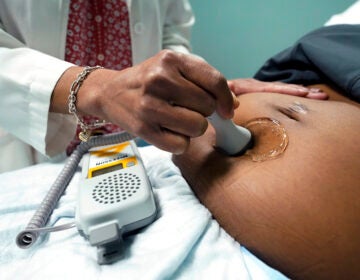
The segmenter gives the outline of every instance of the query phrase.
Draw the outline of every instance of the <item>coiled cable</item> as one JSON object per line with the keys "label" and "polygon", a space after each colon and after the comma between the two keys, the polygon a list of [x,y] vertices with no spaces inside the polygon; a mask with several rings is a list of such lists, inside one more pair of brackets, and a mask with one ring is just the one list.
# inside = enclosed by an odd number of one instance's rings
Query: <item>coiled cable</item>
{"label": "coiled cable", "polygon": [[16,238],[16,243],[18,247],[25,249],[29,248],[35,243],[41,232],[47,232],[60,230],[69,228],[74,226],[74,223],[67,224],[51,228],[45,226],[49,219],[60,198],[66,189],[76,171],[77,168],[82,157],[88,150],[94,147],[107,145],[111,145],[131,140],[135,138],[134,136],[126,132],[117,133],[91,137],[88,142],[81,142],[68,159],[60,173],[43,200],[35,213],[24,230],[19,233]]}

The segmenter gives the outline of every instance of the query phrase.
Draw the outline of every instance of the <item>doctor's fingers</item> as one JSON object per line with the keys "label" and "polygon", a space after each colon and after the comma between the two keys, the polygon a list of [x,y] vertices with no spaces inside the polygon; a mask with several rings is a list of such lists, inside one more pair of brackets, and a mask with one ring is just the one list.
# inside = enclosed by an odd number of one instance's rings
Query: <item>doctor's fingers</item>
{"label": "doctor's fingers", "polygon": [[232,118],[234,111],[234,104],[235,100],[227,84],[227,81],[223,75],[216,69],[203,60],[193,55],[184,54],[168,51],[166,51],[164,60],[170,65],[174,65],[179,72],[179,74],[187,80],[208,93],[213,97],[216,102],[216,109],[221,116],[225,118]]}
{"label": "doctor's fingers", "polygon": [[216,101],[212,94],[192,83],[182,77],[179,77],[176,82],[171,85],[155,89],[151,89],[154,91],[146,94],[142,101],[144,105],[147,101],[151,101],[144,106],[152,107],[153,105],[150,98],[156,98],[161,99],[166,102],[172,106],[177,106],[189,109],[189,110],[197,112],[206,117],[210,115],[215,111],[216,107]]}
{"label": "doctor's fingers", "polygon": [[142,112],[142,118],[144,118],[144,122],[138,134],[145,140],[161,149],[177,154],[183,153],[189,145],[190,138],[196,137],[204,134],[208,126],[207,120],[200,114],[182,107],[164,104],[163,106],[157,106]]}

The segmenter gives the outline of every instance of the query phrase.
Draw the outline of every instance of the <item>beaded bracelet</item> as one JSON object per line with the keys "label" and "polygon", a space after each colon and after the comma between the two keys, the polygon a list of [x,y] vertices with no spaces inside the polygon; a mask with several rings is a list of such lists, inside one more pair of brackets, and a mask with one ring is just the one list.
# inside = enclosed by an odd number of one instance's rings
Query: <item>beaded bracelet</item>
{"label": "beaded bracelet", "polygon": [[98,66],[93,67],[87,66],[77,77],[75,81],[72,84],[70,88],[70,93],[68,97],[68,107],[69,113],[73,114],[76,118],[79,125],[82,131],[78,135],[80,140],[86,142],[91,135],[91,130],[105,125],[108,122],[104,121],[97,121],[91,124],[86,124],[82,118],[78,114],[77,107],[76,109],[77,94],[83,82],[91,72],[104,67]]}

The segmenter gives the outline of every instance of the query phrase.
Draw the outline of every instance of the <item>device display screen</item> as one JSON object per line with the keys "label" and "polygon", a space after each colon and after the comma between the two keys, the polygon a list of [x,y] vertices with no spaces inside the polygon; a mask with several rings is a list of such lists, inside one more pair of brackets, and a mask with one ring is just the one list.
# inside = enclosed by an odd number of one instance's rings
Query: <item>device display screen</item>
{"label": "device display screen", "polygon": [[104,174],[114,171],[119,170],[124,168],[123,163],[117,163],[119,164],[109,166],[104,168],[98,169],[91,172],[92,176],[90,177],[95,177]]}

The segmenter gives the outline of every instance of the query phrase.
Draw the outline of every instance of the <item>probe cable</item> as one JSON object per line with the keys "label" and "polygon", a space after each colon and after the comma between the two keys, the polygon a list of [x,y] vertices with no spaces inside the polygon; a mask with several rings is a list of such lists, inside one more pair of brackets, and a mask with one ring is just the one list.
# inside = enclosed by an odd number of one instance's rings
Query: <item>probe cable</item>
{"label": "probe cable", "polygon": [[91,148],[99,146],[111,145],[131,140],[135,138],[135,137],[127,132],[123,131],[123,132],[98,136],[94,136],[89,139],[89,141],[80,143],[68,159],[62,170],[48,192],[35,213],[24,230],[19,233],[16,238],[16,242],[17,246],[23,249],[26,249],[32,246],[38,238],[40,233],[47,232],[64,230],[75,226],[74,222],[53,227],[45,227],[50,217],[60,198],[63,194],[76,171],[76,170],[83,155]]}

